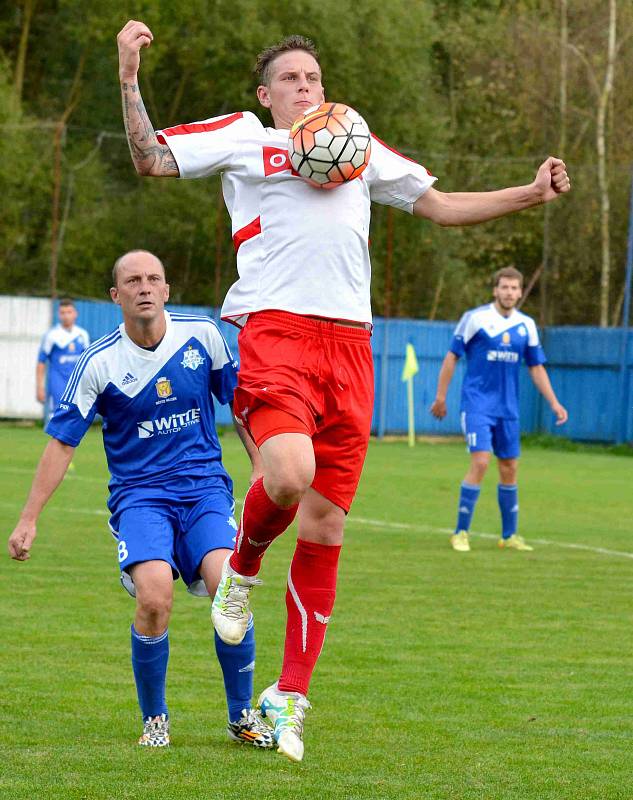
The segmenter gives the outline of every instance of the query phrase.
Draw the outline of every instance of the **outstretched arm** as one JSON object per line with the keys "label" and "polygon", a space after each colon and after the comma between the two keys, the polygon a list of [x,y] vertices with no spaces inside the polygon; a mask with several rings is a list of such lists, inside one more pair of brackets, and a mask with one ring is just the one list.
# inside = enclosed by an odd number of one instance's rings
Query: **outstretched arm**
{"label": "outstretched arm", "polygon": [[46,504],[63,478],[72,459],[75,448],[53,438],[46,447],[37,467],[29,495],[18,522],[8,541],[8,551],[11,558],[21,561],[27,560],[30,556],[30,550],[36,535],[36,525],[39,515]]}
{"label": "outstretched arm", "polygon": [[413,208],[414,215],[428,219],[443,226],[471,225],[491,220],[518,211],[548,202],[569,191],[571,186],[564,161],[550,156],[539,168],[536,176],[532,184],[487,192],[462,192],[446,193],[430,188],[415,201]]}
{"label": "outstretched arm", "polygon": [[543,365],[537,365],[529,368],[531,378],[539,391],[548,402],[557,419],[556,425],[562,425],[568,420],[568,412],[559,402],[552,387],[546,370]]}
{"label": "outstretched arm", "polygon": [[154,37],[149,28],[142,22],[129,20],[117,36],[119,56],[119,74],[122,96],[124,126],[133,162],[137,172],[144,176],[156,176],[179,177],[179,168],[169,147],[159,142],[142,100],[138,83],[138,73],[140,66],[140,49],[150,45]]}
{"label": "outstretched arm", "polygon": [[441,420],[447,415],[446,398],[449,386],[452,379],[458,358],[451,350],[446,355],[442,364],[438,379],[438,384],[435,399],[430,408],[432,415]]}

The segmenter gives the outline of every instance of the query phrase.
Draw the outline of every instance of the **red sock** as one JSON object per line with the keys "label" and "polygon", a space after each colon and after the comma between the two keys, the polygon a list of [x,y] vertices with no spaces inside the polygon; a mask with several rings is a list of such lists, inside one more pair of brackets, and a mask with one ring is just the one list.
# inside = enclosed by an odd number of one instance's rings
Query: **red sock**
{"label": "red sock", "polygon": [[328,623],[335,599],[338,562],[341,546],[330,546],[298,539],[294,556],[290,567],[286,597],[287,621],[284,660],[278,688],[283,691],[295,691],[307,695],[311,677],[322,649]]}
{"label": "red sock", "polygon": [[246,494],[234,552],[230,559],[230,566],[241,575],[254,576],[259,572],[263,555],[273,540],[283,533],[292,522],[296,514],[298,504],[286,509],[275,504],[266,493],[262,477],[253,483]]}

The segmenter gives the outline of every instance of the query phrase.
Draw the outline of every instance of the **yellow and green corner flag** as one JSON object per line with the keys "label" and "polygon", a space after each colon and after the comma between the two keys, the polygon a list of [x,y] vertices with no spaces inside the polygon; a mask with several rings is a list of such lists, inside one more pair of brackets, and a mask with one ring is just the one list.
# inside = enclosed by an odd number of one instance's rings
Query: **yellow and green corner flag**
{"label": "yellow and green corner flag", "polygon": [[407,381],[420,371],[414,347],[410,342],[406,346],[405,362],[402,374],[402,382]]}
{"label": "yellow and green corner flag", "polygon": [[414,399],[413,396],[413,378],[419,371],[419,366],[415,350],[412,344],[408,343],[406,347],[405,361],[402,373],[402,381],[407,383],[408,424],[408,442],[410,447],[414,447],[415,441]]}

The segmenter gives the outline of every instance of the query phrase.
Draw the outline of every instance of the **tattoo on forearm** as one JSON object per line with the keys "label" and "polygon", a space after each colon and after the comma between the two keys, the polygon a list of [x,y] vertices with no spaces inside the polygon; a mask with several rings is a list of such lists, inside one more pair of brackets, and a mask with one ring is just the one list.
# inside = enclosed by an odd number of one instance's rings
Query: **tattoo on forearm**
{"label": "tattoo on forearm", "polygon": [[159,143],[147,113],[137,84],[121,83],[123,110],[123,116],[126,133],[132,159],[139,173],[164,176],[179,176],[178,166],[169,147]]}

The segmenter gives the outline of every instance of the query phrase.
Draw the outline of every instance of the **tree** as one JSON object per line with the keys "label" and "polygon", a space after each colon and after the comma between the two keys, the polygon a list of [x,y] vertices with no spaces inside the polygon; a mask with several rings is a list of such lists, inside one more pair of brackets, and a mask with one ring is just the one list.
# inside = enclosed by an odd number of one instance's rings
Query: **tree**
{"label": "tree", "polygon": [[[629,184],[619,179],[633,161],[633,94],[631,52],[623,46],[633,30],[633,4],[616,0],[617,34],[610,88],[601,106],[580,51],[595,74],[599,91],[604,92],[609,58],[606,5],[587,0],[422,0],[418,2],[329,0],[285,6],[273,0],[192,0],[179,4],[162,0],[131,0],[131,14],[148,22],[157,37],[143,57],[141,86],[152,121],[158,128],[241,109],[269,118],[256,102],[251,68],[258,50],[292,31],[313,37],[321,50],[327,96],[356,106],[379,137],[436,173],[440,190],[478,190],[528,182],[543,157],[560,151],[569,163],[574,189],[569,197],[548,207],[472,228],[448,230],[375,206],[371,232],[373,306],[377,313],[454,319],[462,308],[488,299],[490,272],[511,262],[536,281],[525,308],[552,323],[598,323],[603,263],[609,264],[609,312],[616,314],[622,290]],[[126,248],[144,246],[156,251],[167,262],[182,302],[215,303],[236,277],[227,213],[218,201],[219,181],[154,181],[137,178],[131,167],[121,119],[114,36],[125,21],[118,0],[86,3],[75,0],[21,0],[0,6],[0,112],[1,140],[0,292],[48,292],[50,266],[56,258],[58,291],[103,297],[112,261]],[[608,259],[604,255],[604,190],[608,187]],[[598,174],[598,129],[603,139],[603,173]],[[80,93],[72,89],[84,53]]]}
{"label": "tree", "polygon": [[600,83],[596,70],[582,48],[571,43],[569,46],[573,53],[578,56],[586,68],[590,86],[596,98],[596,131],[595,131],[601,211],[600,217],[601,245],[600,312],[600,327],[607,327],[609,317],[609,300],[611,261],[610,234],[610,211],[609,180],[607,164],[607,113],[610,99],[613,89],[616,54],[617,0],[609,0],[609,18],[607,32],[607,45],[603,79]]}

